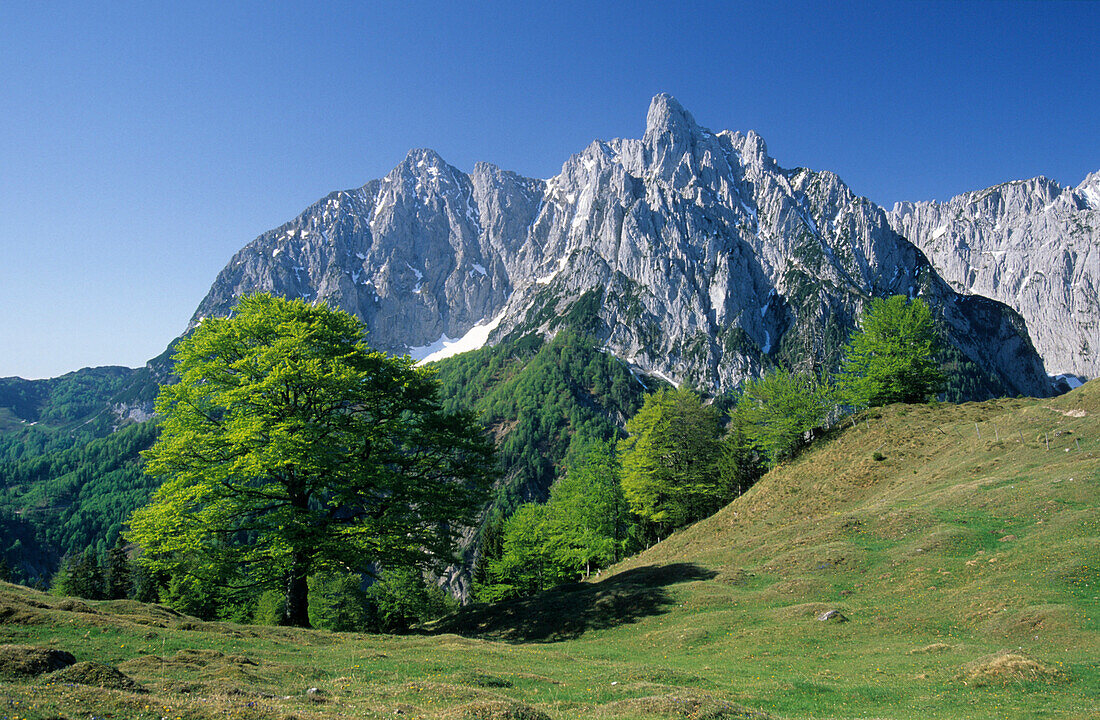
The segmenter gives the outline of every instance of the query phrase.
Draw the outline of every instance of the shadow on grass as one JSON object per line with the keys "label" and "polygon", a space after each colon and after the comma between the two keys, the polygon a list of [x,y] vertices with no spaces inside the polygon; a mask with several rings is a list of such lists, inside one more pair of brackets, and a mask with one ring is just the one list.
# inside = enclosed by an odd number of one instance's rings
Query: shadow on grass
{"label": "shadow on grass", "polygon": [[640,567],[620,573],[598,582],[569,584],[531,597],[465,608],[436,625],[432,631],[515,642],[553,642],[577,638],[587,631],[613,627],[634,622],[643,617],[664,613],[673,602],[666,586],[684,582],[712,579],[716,572],[690,563]]}

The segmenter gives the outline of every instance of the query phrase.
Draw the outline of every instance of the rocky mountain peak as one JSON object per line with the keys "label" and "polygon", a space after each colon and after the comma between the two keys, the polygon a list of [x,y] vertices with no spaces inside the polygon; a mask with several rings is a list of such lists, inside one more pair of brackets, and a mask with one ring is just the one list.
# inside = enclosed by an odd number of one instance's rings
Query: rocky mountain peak
{"label": "rocky mountain peak", "polygon": [[1100,210],[1100,171],[1090,173],[1076,189],[1076,191],[1084,200],[1089,209],[1096,210]]}
{"label": "rocky mountain peak", "polygon": [[743,137],[738,132],[735,136],[735,141],[744,161],[747,166],[761,168],[770,161],[767,144],[763,138],[753,130],[748,130]]}
{"label": "rocky mountain peak", "polygon": [[650,144],[662,136],[684,137],[696,133],[699,128],[692,115],[672,96],[666,93],[661,93],[652,98],[647,114],[645,141]]}
{"label": "rocky mountain peak", "polygon": [[929,268],[923,256],[889,227],[882,209],[854,195],[834,174],[780,168],[757,133],[714,133],[702,127],[671,95],[653,97],[643,138],[595,142],[566,161],[558,175],[544,182],[479,163],[470,176],[447,164],[433,150],[413,150],[387,177],[313,206],[295,220],[256,239],[233,258],[198,309],[196,318],[227,313],[239,295],[257,290],[327,302],[355,313],[368,327],[374,348],[421,359],[530,334],[551,336],[566,326],[578,327],[635,369],[721,391],[777,365],[821,371],[836,365],[841,345],[870,297],[901,293],[928,298],[951,329],[953,346],[993,379],[989,392],[1044,394],[1050,385],[1016,315],[1003,306],[960,298]]}
{"label": "rocky mountain peak", "polygon": [[993,298],[1018,310],[1026,321],[1030,335],[1051,373],[1076,375],[1091,378],[1100,375],[1100,261],[1100,171],[1090,175],[1076,188],[1065,188],[1044,176],[1014,181],[963,194],[944,202],[897,203],[888,219],[897,232],[921,248],[941,274],[957,291]]}
{"label": "rocky mountain peak", "polygon": [[652,99],[647,115],[646,129],[643,140],[649,162],[659,176],[666,176],[679,165],[682,158],[691,153],[698,144],[703,131],[690,113],[683,108],[675,98],[667,94],[659,94]]}

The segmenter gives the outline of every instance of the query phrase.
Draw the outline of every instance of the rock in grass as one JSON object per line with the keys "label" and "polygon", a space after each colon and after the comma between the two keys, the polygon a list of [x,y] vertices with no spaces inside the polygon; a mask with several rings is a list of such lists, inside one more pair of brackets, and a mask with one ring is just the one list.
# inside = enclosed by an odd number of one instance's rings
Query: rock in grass
{"label": "rock in grass", "polygon": [[0,676],[12,678],[29,677],[59,670],[71,665],[76,662],[75,657],[68,652],[34,646],[10,644],[12,645],[0,645]]}
{"label": "rock in grass", "polygon": [[842,614],[839,610],[831,609],[820,614],[817,618],[820,621],[825,622],[829,621],[838,623],[849,622],[848,618]]}
{"label": "rock in grass", "polygon": [[113,666],[90,661],[77,663],[53,673],[48,677],[48,681],[54,683],[68,683],[92,686],[108,689],[114,689],[142,693],[147,690]]}

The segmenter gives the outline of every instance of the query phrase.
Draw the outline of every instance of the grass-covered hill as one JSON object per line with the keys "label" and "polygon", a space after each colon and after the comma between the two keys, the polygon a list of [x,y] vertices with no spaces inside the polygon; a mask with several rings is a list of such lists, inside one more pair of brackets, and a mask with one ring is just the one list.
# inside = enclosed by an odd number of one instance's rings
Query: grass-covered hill
{"label": "grass-covered hill", "polygon": [[0,667],[0,718],[377,718],[882,718],[1096,718],[1100,684],[1100,382],[1052,400],[1000,400],[980,404],[890,407],[856,418],[758,482],[749,492],[716,515],[689,527],[591,582],[503,605],[470,607],[415,636],[373,636],[199,622],[160,607],[125,601],[82,603],[0,583]]}

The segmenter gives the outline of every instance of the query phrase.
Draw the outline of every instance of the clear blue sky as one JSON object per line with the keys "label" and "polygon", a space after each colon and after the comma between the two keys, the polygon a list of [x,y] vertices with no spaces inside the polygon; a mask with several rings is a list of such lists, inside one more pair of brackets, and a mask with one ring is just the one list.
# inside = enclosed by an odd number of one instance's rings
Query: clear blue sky
{"label": "clear blue sky", "polygon": [[857,192],[889,207],[897,200],[944,199],[964,191],[1040,174],[1074,186],[1100,165],[1100,2],[930,3],[454,2],[423,3],[131,2],[44,3],[27,0],[0,4],[0,376],[48,377],[93,364],[141,365],[179,334],[215,276],[236,250],[332,190],[356,187],[389,171],[412,147],[431,147],[463,171],[482,159],[529,176],[549,177],[592,140],[640,136],[651,95],[668,91],[711,129],[758,130],[781,165],[834,170]]}

